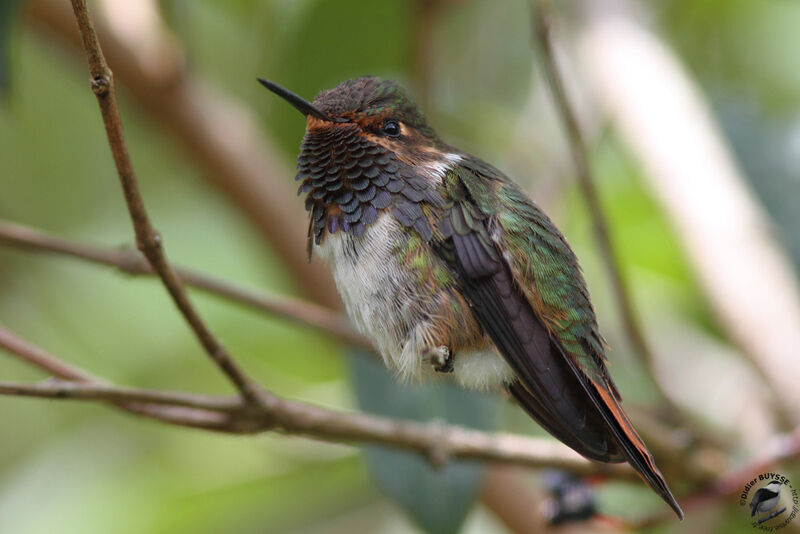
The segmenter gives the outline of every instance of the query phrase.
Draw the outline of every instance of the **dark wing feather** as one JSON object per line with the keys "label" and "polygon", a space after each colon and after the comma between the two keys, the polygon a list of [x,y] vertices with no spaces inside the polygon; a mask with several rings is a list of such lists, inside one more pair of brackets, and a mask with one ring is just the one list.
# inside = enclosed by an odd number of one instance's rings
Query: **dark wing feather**
{"label": "dark wing feather", "polygon": [[579,380],[563,358],[554,354],[550,336],[521,293],[517,290],[509,269],[496,251],[491,256],[479,242],[480,232],[471,232],[464,235],[455,233],[451,239],[454,254],[448,255],[455,260],[452,264],[460,276],[464,293],[471,303],[473,312],[519,379],[519,384],[512,385],[511,392],[520,403],[542,426],[568,445],[585,456],[605,462],[626,460],[618,450],[614,441],[610,440],[603,419],[596,416],[594,406],[588,400]]}
{"label": "dark wing feather", "polygon": [[[445,212],[439,227],[440,238],[434,243],[435,249],[459,276],[463,292],[470,302],[474,315],[516,374],[517,381],[509,385],[509,391],[524,409],[550,433],[586,457],[605,462],[629,461],[651,487],[683,518],[682,513],[645,445],[620,407],[615,390],[603,364],[602,355],[588,355],[591,367],[586,369],[565,348],[556,334],[547,328],[515,278],[507,259],[501,254],[492,238],[502,234],[497,222],[472,199],[467,187],[451,174],[447,177],[448,199],[452,204]],[[596,328],[592,312],[591,320],[593,333]]]}

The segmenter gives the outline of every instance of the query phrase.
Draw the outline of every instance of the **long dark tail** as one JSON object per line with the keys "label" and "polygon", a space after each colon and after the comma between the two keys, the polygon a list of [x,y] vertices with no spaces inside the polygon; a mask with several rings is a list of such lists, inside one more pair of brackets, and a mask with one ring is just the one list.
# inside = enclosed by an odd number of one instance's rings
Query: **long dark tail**
{"label": "long dark tail", "polygon": [[594,406],[587,410],[586,426],[596,428],[601,425],[606,429],[609,446],[606,454],[598,455],[588,448],[567,429],[560,428],[557,422],[547,415],[541,404],[519,381],[509,386],[510,393],[527,413],[553,435],[584,456],[593,460],[612,463],[627,461],[647,484],[670,506],[682,521],[684,513],[666,483],[651,454],[622,409],[618,401],[608,389],[597,386],[584,376],[584,386]]}
{"label": "long dark tail", "polygon": [[461,214],[456,221],[461,233],[451,228],[451,246],[441,245],[439,254],[454,266],[461,278],[461,288],[470,302],[473,314],[517,376],[517,382],[510,386],[511,393],[528,413],[553,435],[586,457],[603,462],[629,462],[651,488],[668,503],[681,519],[683,514],[647,448],[620,407],[614,388],[602,367],[596,375],[597,383],[583,370],[544,325],[525,296],[519,289],[509,266],[503,262],[502,255],[483,240],[479,231],[471,231],[463,213],[454,211]]}

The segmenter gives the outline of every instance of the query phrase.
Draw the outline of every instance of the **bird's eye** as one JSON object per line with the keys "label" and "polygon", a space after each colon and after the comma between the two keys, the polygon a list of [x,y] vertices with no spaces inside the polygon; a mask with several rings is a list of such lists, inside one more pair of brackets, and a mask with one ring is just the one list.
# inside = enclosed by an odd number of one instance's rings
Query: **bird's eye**
{"label": "bird's eye", "polygon": [[386,135],[392,137],[396,137],[400,135],[401,131],[399,123],[395,120],[389,120],[385,121],[381,127],[382,132]]}

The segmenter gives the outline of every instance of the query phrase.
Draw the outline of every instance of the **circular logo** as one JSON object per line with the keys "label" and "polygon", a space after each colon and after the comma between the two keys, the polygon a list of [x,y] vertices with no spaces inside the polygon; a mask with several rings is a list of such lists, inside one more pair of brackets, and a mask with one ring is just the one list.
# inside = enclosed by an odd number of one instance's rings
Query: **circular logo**
{"label": "circular logo", "polygon": [[788,525],[800,512],[800,496],[787,477],[778,473],[765,472],[755,477],[745,485],[739,496],[739,506],[745,509],[749,517],[752,527],[769,532],[777,531]]}

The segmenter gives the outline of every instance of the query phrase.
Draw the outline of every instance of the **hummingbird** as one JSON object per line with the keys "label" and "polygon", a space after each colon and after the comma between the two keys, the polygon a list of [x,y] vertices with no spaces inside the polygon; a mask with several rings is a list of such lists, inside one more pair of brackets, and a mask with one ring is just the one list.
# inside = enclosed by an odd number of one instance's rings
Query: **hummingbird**
{"label": "hummingbird", "polygon": [[683,519],[682,511],[647,448],[622,409],[621,397],[606,367],[605,345],[577,258],[557,227],[517,184],[493,166],[442,141],[402,87],[391,81],[361,76],[319,93],[312,103],[271,81],[258,79],[262,85],[291,104],[306,117],[306,130],[297,160],[297,179],[309,216],[307,243],[309,259],[313,250],[329,264],[350,320],[373,344],[385,362],[403,380],[420,380],[446,372],[463,387],[479,390],[505,391],[545,430],[585,457],[600,462],[629,462],[649,486]]}

